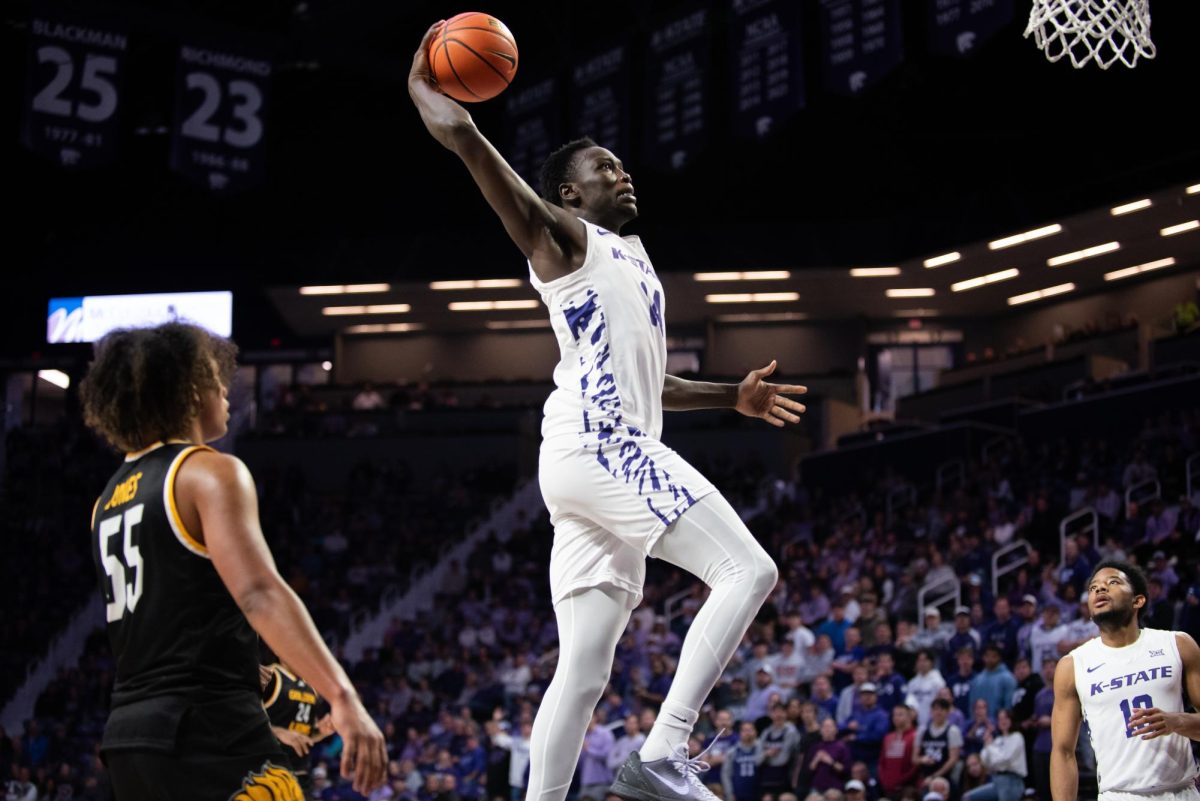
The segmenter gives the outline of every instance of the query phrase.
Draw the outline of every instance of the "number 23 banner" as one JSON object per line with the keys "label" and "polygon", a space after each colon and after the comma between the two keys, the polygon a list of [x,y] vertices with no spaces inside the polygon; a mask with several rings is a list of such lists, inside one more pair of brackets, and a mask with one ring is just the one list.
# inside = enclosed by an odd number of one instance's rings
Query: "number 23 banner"
{"label": "number 23 banner", "polygon": [[266,118],[272,65],[268,59],[240,50],[185,41],[180,48],[176,69],[175,110],[172,128],[171,169],[217,193],[228,193],[254,188],[264,179]]}
{"label": "number 23 banner", "polygon": [[23,108],[21,139],[26,148],[54,161],[64,168],[91,168],[107,165],[116,159],[119,123],[120,95],[128,37],[122,26],[111,21],[68,15],[48,6],[36,8],[30,22],[29,64]]}

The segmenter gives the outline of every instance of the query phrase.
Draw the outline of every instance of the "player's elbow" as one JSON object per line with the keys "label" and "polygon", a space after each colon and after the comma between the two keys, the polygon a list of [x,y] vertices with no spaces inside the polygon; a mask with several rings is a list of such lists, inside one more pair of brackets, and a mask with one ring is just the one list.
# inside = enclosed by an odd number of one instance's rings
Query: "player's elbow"
{"label": "player's elbow", "polygon": [[261,576],[248,580],[231,591],[234,600],[245,617],[252,623],[254,619],[272,615],[282,600],[282,589],[278,580],[272,576]]}

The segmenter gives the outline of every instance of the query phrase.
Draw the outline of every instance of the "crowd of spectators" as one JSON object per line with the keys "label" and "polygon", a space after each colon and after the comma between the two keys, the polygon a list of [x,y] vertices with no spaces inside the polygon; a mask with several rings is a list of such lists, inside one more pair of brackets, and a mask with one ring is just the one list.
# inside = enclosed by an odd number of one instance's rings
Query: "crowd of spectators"
{"label": "crowd of spectators", "polygon": [[[1200,533],[1200,516],[1183,495],[1182,456],[1200,450],[1200,414],[1189,412],[1144,421],[1140,428],[1083,439],[1022,443],[968,466],[964,482],[947,492],[918,485],[916,502],[888,520],[885,495],[905,479],[864,468],[861,485],[825,495],[725,460],[696,460],[741,508],[759,509],[749,525],[780,566],[780,580],[704,708],[691,747],[712,766],[704,779],[725,801],[956,799],[988,785],[1003,800],[1029,790],[1047,801],[1050,690],[1057,658],[1096,632],[1082,601],[1091,566],[1104,557],[1124,557],[1145,566],[1152,582],[1148,623],[1200,635],[1200,584],[1193,544]],[[433,610],[411,622],[394,621],[382,642],[349,670],[389,740],[391,781],[371,801],[520,800],[527,778],[530,725],[553,671],[557,633],[548,594],[549,523],[539,509],[512,527],[497,531],[462,564],[452,564]],[[339,631],[336,621],[418,559],[438,558],[431,529],[447,537],[466,517],[436,518],[506,489],[501,476],[446,476],[424,499],[402,491],[410,479],[400,466],[363,464],[338,497],[311,492],[299,474],[259,476],[270,540],[282,569],[327,632]],[[682,639],[707,593],[704,586],[669,563],[650,561],[645,597],[616,648],[612,677],[588,732],[571,798],[602,801],[614,769],[647,733],[670,683]],[[95,742],[105,716],[112,665],[103,636],[97,636],[78,667],[63,672],[41,698],[27,730],[0,736],[0,777],[9,783],[9,797],[18,799],[107,798]],[[337,773],[340,742],[335,736],[313,749],[315,790],[324,801],[358,799]],[[1068,511],[1090,504],[1099,512],[1100,538],[1072,538],[1060,552],[1058,522]],[[1033,544],[1028,563],[993,585],[991,553],[1021,538]],[[960,580],[961,594],[944,604],[919,607],[919,588],[937,580]],[[1162,500],[1125,506],[1121,490],[1151,474],[1163,487]],[[1084,737],[1081,770],[1091,765]]]}

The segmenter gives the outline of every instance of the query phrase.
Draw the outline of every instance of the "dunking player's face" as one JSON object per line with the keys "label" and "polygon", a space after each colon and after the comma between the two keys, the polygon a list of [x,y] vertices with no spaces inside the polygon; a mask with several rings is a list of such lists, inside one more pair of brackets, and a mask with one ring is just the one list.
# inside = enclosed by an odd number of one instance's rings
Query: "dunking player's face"
{"label": "dunking player's face", "polygon": [[1124,571],[1106,567],[1096,573],[1089,586],[1088,606],[1092,614],[1092,618],[1101,628],[1125,628],[1135,621],[1137,612],[1146,602],[1145,596],[1136,594]]}
{"label": "dunking player's face", "polygon": [[580,216],[598,225],[617,231],[623,224],[635,219],[638,213],[636,197],[630,175],[624,170],[622,162],[607,149],[598,146],[581,150],[574,158],[572,181],[562,186],[564,205],[578,209]]}

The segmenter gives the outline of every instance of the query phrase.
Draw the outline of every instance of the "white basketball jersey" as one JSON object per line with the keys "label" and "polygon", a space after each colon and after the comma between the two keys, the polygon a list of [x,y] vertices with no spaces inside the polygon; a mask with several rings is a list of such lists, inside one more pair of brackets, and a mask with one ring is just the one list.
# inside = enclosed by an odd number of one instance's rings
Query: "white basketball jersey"
{"label": "white basketball jersey", "polygon": [[554,372],[555,389],[544,406],[543,438],[571,433],[618,443],[625,436],[660,438],[662,425],[662,396],[666,366],[664,291],[637,236],[622,237],[585,221],[588,247],[583,265],[573,273],[545,283],[530,271],[531,281],[548,308],[551,323],[560,347],[561,359]]}
{"label": "white basketball jersey", "polygon": [[1129,732],[1127,725],[1134,709],[1154,707],[1169,712],[1183,712],[1183,667],[1174,632],[1143,628],[1137,641],[1122,648],[1107,647],[1098,636],[1073,650],[1075,680],[1084,718],[1088,723],[1097,762],[1099,790],[1143,793],[1167,791],[1192,784],[1198,772],[1189,739],[1173,733],[1149,741]]}

